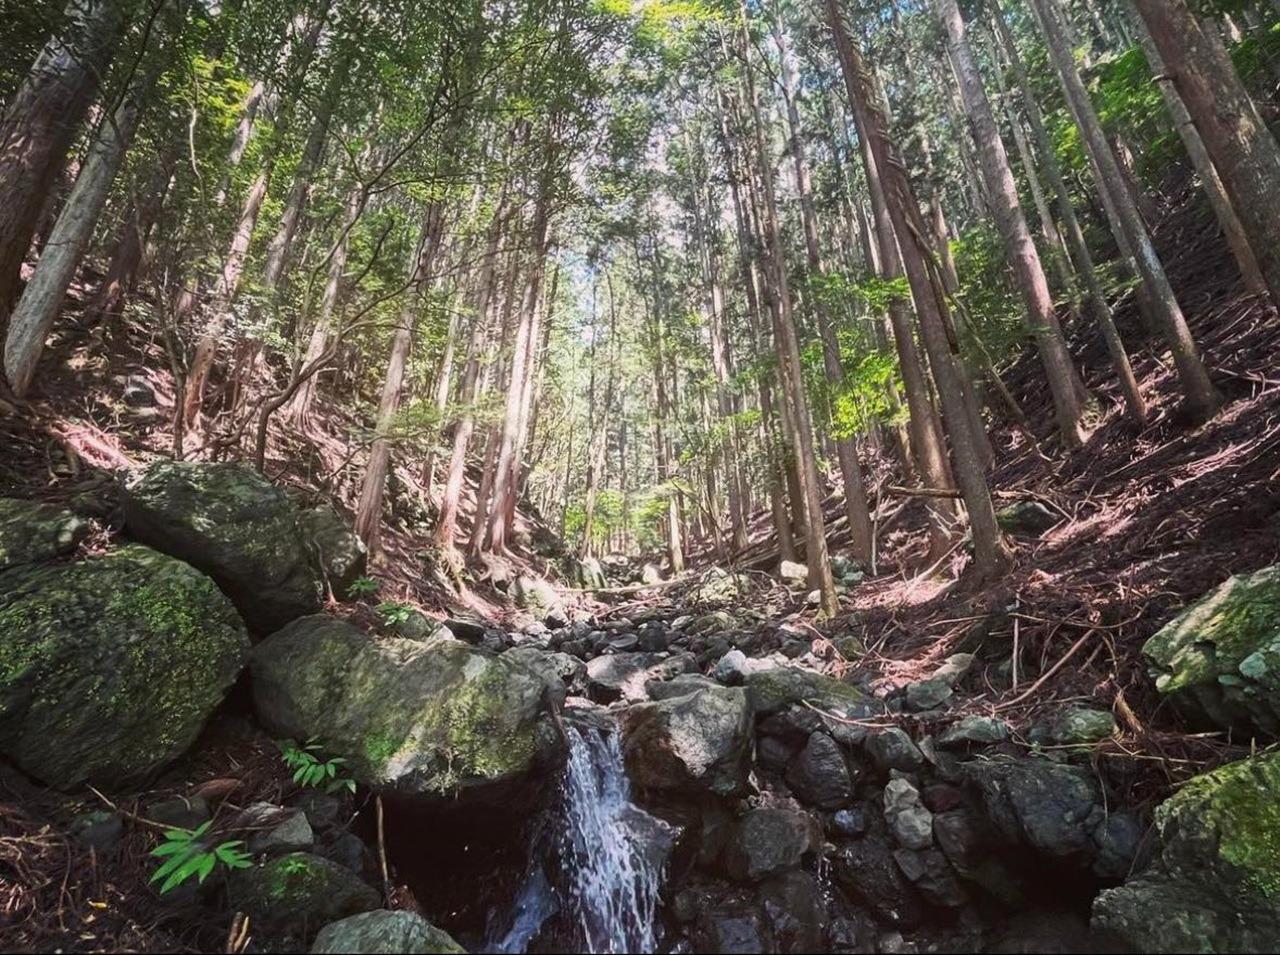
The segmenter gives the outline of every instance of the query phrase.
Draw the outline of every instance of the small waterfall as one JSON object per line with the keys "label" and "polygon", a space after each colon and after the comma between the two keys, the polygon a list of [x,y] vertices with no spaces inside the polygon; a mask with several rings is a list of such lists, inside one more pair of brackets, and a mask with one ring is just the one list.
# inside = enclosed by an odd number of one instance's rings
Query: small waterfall
{"label": "small waterfall", "polygon": [[550,933],[562,949],[593,953],[653,952],[657,945],[655,914],[665,856],[672,840],[672,828],[633,804],[618,733],[595,726],[565,721],[569,750],[558,797],[540,837],[533,841],[531,862],[510,913],[490,930],[486,950],[503,953],[525,953],[535,939]]}

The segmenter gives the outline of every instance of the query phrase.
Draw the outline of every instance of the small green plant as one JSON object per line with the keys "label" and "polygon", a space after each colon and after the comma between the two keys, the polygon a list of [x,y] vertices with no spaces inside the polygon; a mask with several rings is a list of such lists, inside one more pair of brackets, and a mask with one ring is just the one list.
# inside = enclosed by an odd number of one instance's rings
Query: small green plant
{"label": "small green plant", "polygon": [[391,626],[406,622],[414,611],[412,605],[394,601],[385,601],[377,605],[375,611],[382,619],[386,625]]}
{"label": "small green plant", "polygon": [[347,588],[347,594],[352,599],[358,599],[364,597],[373,595],[379,588],[379,582],[369,577],[360,577],[353,581]]}
{"label": "small green plant", "polygon": [[321,745],[313,738],[301,746],[291,739],[281,742],[282,759],[286,766],[293,771],[292,779],[294,783],[305,788],[323,788],[325,792],[332,793],[344,790],[354,793],[356,788],[355,780],[340,773],[340,768],[348,762],[340,756],[324,760]]}
{"label": "small green plant", "polygon": [[150,856],[165,860],[151,877],[150,883],[161,882],[159,893],[164,894],[195,876],[201,885],[218,866],[228,869],[248,868],[252,863],[251,857],[241,850],[243,840],[230,840],[211,846],[207,838],[213,821],[207,821],[194,830],[172,829],[165,832],[164,841],[150,852]]}

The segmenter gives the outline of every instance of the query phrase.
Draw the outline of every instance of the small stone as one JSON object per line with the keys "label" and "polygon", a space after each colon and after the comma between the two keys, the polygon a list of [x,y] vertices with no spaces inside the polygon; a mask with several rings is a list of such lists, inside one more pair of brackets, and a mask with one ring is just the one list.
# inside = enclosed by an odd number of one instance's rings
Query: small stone
{"label": "small stone", "polygon": [[857,837],[862,835],[868,830],[868,822],[865,811],[860,807],[838,810],[832,817],[832,828],[844,836]]}
{"label": "small stone", "polygon": [[944,908],[956,908],[965,904],[967,896],[943,854],[937,848],[918,851],[901,849],[894,852],[894,858],[902,872],[916,887],[927,901]]}
{"label": "small stone", "polygon": [[149,820],[162,826],[189,830],[197,828],[212,816],[207,800],[200,796],[186,797],[176,796],[155,803],[148,807],[146,814]]}
{"label": "small stone", "polygon": [[971,745],[978,746],[996,744],[1009,738],[1010,732],[1008,724],[998,718],[979,716],[970,716],[962,719],[941,732],[937,738],[938,745],[944,748],[960,748]]}
{"label": "small stone", "polygon": [[933,815],[922,803],[918,790],[906,779],[896,778],[889,781],[884,791],[884,815],[892,833],[901,845],[910,849],[924,849],[932,846],[932,831]]}
{"label": "small stone", "polygon": [[123,835],[123,818],[117,813],[101,810],[96,810],[77,815],[71,822],[70,833],[77,842],[99,852],[106,852],[116,847]]}
{"label": "small stone", "polygon": [[833,739],[825,733],[817,732],[810,736],[804,749],[793,759],[786,772],[786,783],[801,801],[828,810],[839,808],[852,798],[852,780],[842,752]]}
{"label": "small stone", "polygon": [[453,955],[466,952],[453,938],[415,913],[408,911],[375,910],[356,915],[328,924],[319,932],[311,949],[312,955],[334,955],[356,952],[372,955],[392,955],[397,952],[406,955]]}
{"label": "small stone", "polygon": [[803,584],[808,578],[808,567],[804,564],[788,560],[784,560],[780,563],[779,570],[779,576],[785,581],[792,583]]}
{"label": "small stone", "polygon": [[905,689],[906,707],[913,712],[921,712],[941,707],[950,699],[953,694],[952,687],[942,679],[931,679],[908,684]]}
{"label": "small stone", "polygon": [[923,754],[908,734],[900,728],[893,727],[868,736],[864,744],[876,765],[883,771],[895,769],[905,772],[915,772],[923,766],[925,761]]}
{"label": "small stone", "polygon": [[264,802],[249,805],[236,820],[236,828],[248,830],[248,849],[253,855],[295,852],[311,848],[314,842],[314,836],[305,812],[296,808],[287,808]]}
{"label": "small stone", "polygon": [[735,648],[727,652],[716,664],[712,671],[713,678],[726,685],[733,686],[742,685],[745,681],[749,662],[744,651]]}
{"label": "small stone", "polygon": [[1118,729],[1114,716],[1109,711],[1083,708],[1074,708],[1066,711],[1059,715],[1050,728],[1050,736],[1054,742],[1060,745],[1091,745],[1113,736]]}

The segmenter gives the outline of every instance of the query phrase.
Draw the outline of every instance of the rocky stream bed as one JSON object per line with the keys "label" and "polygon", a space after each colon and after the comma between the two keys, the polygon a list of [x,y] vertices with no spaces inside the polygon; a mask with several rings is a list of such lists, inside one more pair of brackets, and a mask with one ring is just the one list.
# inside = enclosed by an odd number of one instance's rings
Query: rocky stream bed
{"label": "rocky stream bed", "polygon": [[[832,662],[859,656],[856,630],[822,637],[796,619],[770,618],[752,609],[756,577],[711,567],[667,601],[579,610],[543,579],[525,575],[504,583],[525,614],[517,627],[403,614],[374,634],[340,608],[363,571],[363,551],[335,513],[301,508],[254,472],[234,466],[165,463],[133,477],[119,491],[124,533],[85,553],[91,508],[65,510],[0,500],[0,743],[7,778],[78,798],[92,790],[105,804],[66,821],[73,838],[94,845],[96,864],[109,868],[124,831],[141,826],[195,828],[212,819],[218,838],[243,838],[254,864],[184,886],[167,898],[221,914],[239,951],[590,952],[1273,951],[1280,941],[1280,753],[1265,747],[1280,728],[1280,569],[1233,578],[1163,627],[1144,649],[1156,685],[1193,725],[1256,739],[1255,754],[1197,776],[1151,811],[1090,757],[1117,728],[1109,710],[1063,708],[1031,726],[1014,726],[976,700],[1009,675],[1007,651],[976,623],[960,654],[887,694],[866,666],[844,672]],[[359,784],[352,793],[285,786],[276,802],[247,803],[213,787],[179,797],[151,795],[156,776],[181,764],[212,724],[244,740],[316,740]],[[565,569],[587,590],[610,586],[611,567],[589,562]],[[857,568],[840,565],[844,586],[857,586]]]}

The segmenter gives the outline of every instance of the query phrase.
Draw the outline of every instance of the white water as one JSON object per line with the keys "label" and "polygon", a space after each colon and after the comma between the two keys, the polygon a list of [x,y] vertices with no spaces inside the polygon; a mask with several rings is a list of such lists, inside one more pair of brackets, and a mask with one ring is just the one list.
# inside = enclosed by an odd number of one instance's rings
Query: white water
{"label": "white water", "polygon": [[486,950],[504,953],[523,953],[553,916],[559,915],[564,929],[572,933],[576,951],[594,953],[652,952],[656,949],[655,914],[662,872],[653,852],[645,852],[642,840],[667,827],[631,802],[630,784],[624,769],[621,745],[617,733],[566,723],[569,753],[547,839],[535,841],[530,867],[503,930],[491,934]]}

